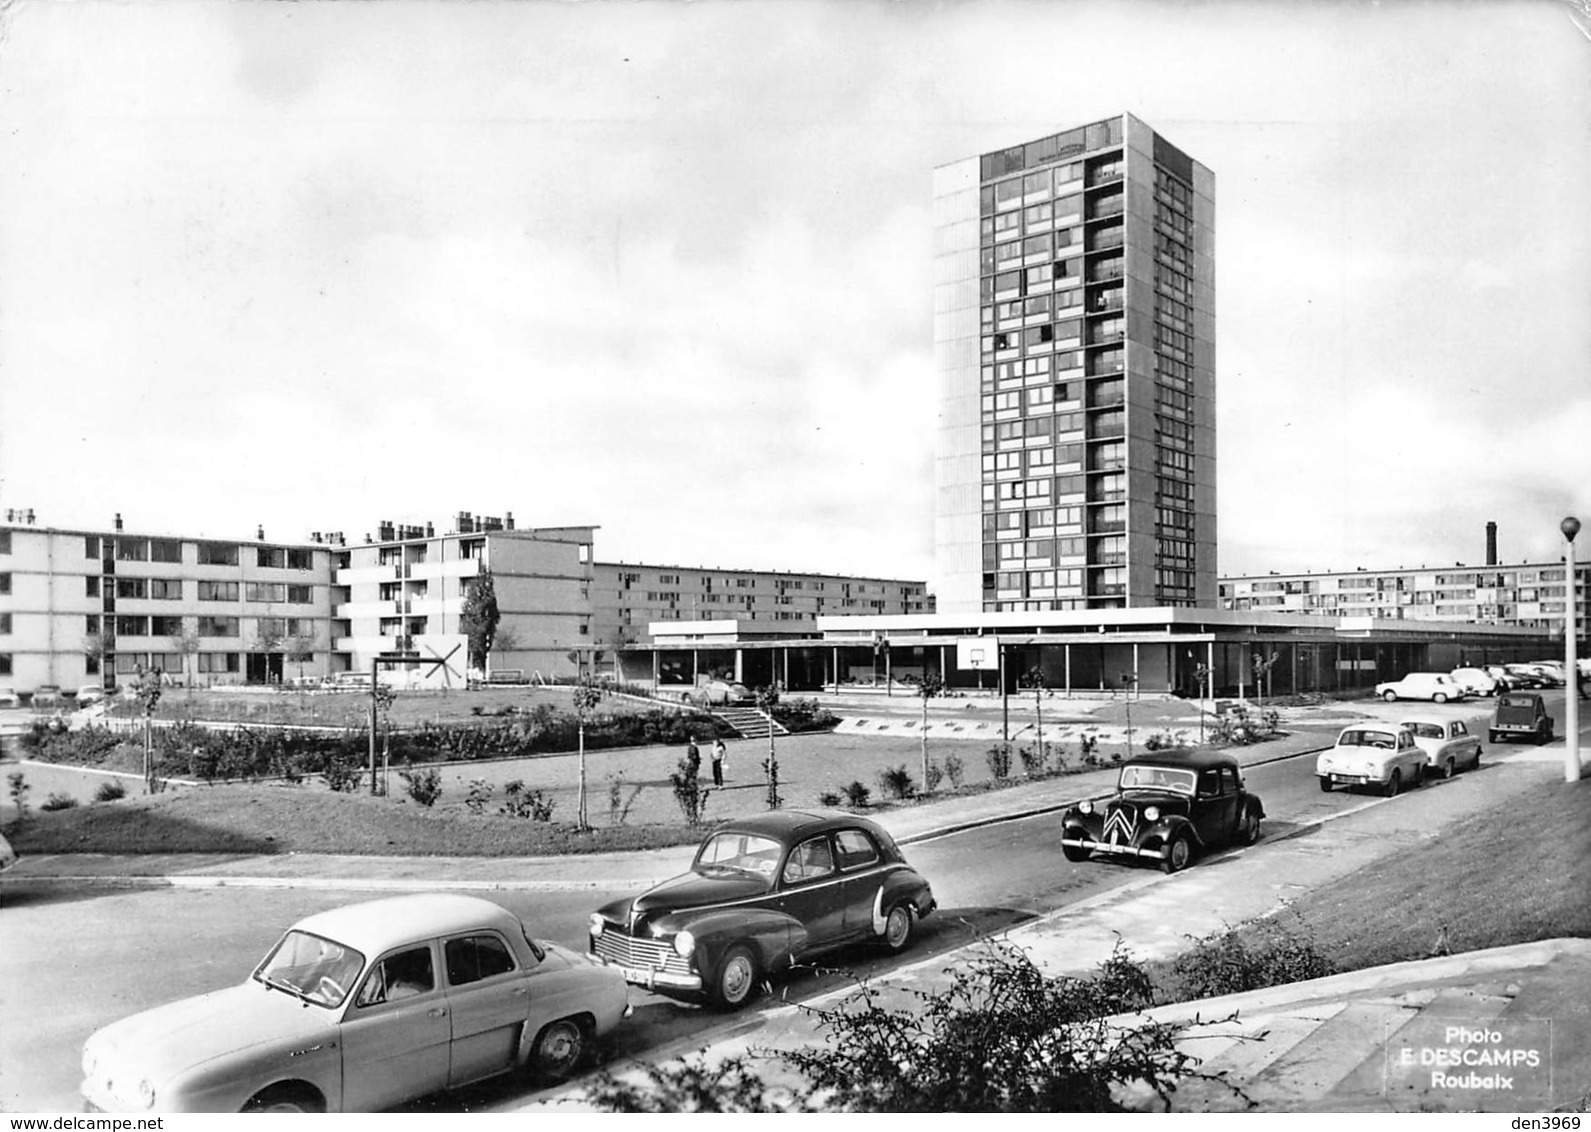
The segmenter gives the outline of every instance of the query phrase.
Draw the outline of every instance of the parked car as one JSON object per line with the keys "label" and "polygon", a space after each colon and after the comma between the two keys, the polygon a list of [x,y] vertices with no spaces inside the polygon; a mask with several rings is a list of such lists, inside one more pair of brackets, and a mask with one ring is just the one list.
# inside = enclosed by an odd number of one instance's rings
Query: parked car
{"label": "parked car", "polygon": [[1541,672],[1547,677],[1550,682],[1551,686],[1566,686],[1567,682],[1565,667],[1563,660],[1535,660],[1527,663],[1529,667]]}
{"label": "parked car", "polygon": [[1538,745],[1552,741],[1554,724],[1540,694],[1533,692],[1512,692],[1498,697],[1488,732],[1488,739],[1493,743],[1518,738],[1532,738]]}
{"label": "parked car", "polygon": [[21,702],[14,688],[7,686],[0,686],[0,708],[16,708],[20,706]]}
{"label": "parked car", "polygon": [[1376,684],[1375,695],[1391,703],[1399,699],[1424,699],[1439,703],[1462,700],[1467,694],[1464,688],[1450,675],[1443,673],[1410,673],[1400,680]]}
{"label": "parked car", "polygon": [[689,693],[687,697],[691,702],[700,706],[729,706],[754,704],[757,700],[755,694],[742,684],[720,680],[709,680],[700,685]]}
{"label": "parked car", "polygon": [[57,708],[61,707],[64,701],[62,690],[57,684],[41,684],[32,693],[31,706],[36,709]]}
{"label": "parked car", "polygon": [[590,916],[590,954],[637,986],[684,1000],[706,999],[724,1010],[744,1006],[765,978],[828,950],[860,942],[877,942],[898,953],[910,943],[916,923],[937,907],[930,885],[907,861],[888,833],[871,821],[843,812],[780,810],[726,823],[705,836],[688,871],[633,898],[612,902]]}
{"label": "parked car", "polygon": [[1411,731],[1416,745],[1426,754],[1426,772],[1450,779],[1458,769],[1479,767],[1483,749],[1479,737],[1469,731],[1465,723],[1459,719],[1446,721],[1423,718],[1414,718],[1402,722],[1398,725]]}
{"label": "parked car", "polygon": [[[577,1067],[590,1042],[611,1032],[630,1011],[623,979],[577,952],[530,937],[519,919],[494,903],[470,895],[422,894],[365,902],[313,915],[292,926],[243,984],[139,1013],[95,1032],[84,1045],[82,1094],[88,1107],[104,1111],[371,1111],[529,1065],[547,1079],[562,1079]],[[171,954],[161,961],[176,970],[185,966],[184,956]]]}
{"label": "parked car", "polygon": [[1499,689],[1499,682],[1497,677],[1480,667],[1462,667],[1453,669],[1450,674],[1453,680],[1461,686],[1468,695],[1475,696],[1489,697],[1496,694]]}
{"label": "parked car", "polygon": [[1549,687],[1551,683],[1544,675],[1529,665],[1518,663],[1510,663],[1504,666],[1516,683],[1516,687],[1528,689]]}
{"label": "parked car", "polygon": [[1413,734],[1403,725],[1366,722],[1352,725],[1341,731],[1333,747],[1317,756],[1316,772],[1321,790],[1329,792],[1337,785],[1361,786],[1368,785],[1379,786],[1388,797],[1395,796],[1406,785],[1420,785],[1423,779],[1427,755],[1415,742]]}
{"label": "parked car", "polygon": [[1497,681],[1497,693],[1501,693],[1513,690],[1519,686],[1519,681],[1517,676],[1513,674],[1503,665],[1486,665],[1483,669]]}
{"label": "parked car", "polygon": [[1199,854],[1225,844],[1251,844],[1257,840],[1264,811],[1261,800],[1246,789],[1238,763],[1230,754],[1204,752],[1160,751],[1134,757],[1121,766],[1115,795],[1102,802],[1084,801],[1066,810],[1062,817],[1062,853],[1070,861],[1083,861],[1095,854],[1114,855],[1157,861],[1167,873],[1181,870]]}
{"label": "parked car", "polygon": [[75,694],[75,702],[80,709],[104,701],[107,697],[107,693],[102,684],[95,683],[80,685]]}

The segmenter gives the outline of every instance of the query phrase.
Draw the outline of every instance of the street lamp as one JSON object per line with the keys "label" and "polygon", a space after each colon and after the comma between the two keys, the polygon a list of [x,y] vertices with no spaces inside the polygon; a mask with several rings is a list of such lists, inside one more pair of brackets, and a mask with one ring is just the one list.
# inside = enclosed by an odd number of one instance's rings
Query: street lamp
{"label": "street lamp", "polygon": [[1566,564],[1565,669],[1566,704],[1565,709],[1566,734],[1564,771],[1566,784],[1580,780],[1580,763],[1578,733],[1578,691],[1579,687],[1576,648],[1577,579],[1574,552],[1574,540],[1581,527],[1581,522],[1571,515],[1562,520],[1560,529],[1566,540],[1565,560]]}

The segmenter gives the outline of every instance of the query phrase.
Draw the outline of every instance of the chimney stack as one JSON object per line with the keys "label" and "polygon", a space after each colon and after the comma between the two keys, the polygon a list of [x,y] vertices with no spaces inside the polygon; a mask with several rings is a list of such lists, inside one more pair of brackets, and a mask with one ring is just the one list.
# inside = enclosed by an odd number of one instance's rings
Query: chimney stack
{"label": "chimney stack", "polygon": [[509,532],[515,530],[515,522],[511,510],[506,513],[506,528]]}
{"label": "chimney stack", "polygon": [[114,528],[117,532],[123,531],[123,521],[121,513],[115,513]]}
{"label": "chimney stack", "polygon": [[1486,525],[1486,565],[1495,567],[1498,563],[1497,544],[1497,525],[1495,521],[1488,521]]}
{"label": "chimney stack", "polygon": [[262,524],[257,527],[257,541],[265,541],[265,535]]}

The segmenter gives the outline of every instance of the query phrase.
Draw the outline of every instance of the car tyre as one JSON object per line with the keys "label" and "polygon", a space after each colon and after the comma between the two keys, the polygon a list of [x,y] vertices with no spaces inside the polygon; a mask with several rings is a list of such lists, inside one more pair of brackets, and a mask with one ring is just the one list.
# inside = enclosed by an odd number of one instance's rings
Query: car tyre
{"label": "car tyre", "polygon": [[1383,693],[1382,697],[1384,701],[1389,703],[1394,702],[1398,699],[1397,693],[1394,691],[1389,689]]}
{"label": "car tyre", "polygon": [[1448,758],[1444,766],[1443,773],[1443,777],[1450,780],[1456,775],[1456,767],[1455,762],[1452,758]]}
{"label": "car tyre", "polygon": [[277,1085],[263,1090],[248,1101],[242,1111],[246,1113],[325,1113],[325,1105],[309,1090],[286,1085]]}
{"label": "car tyre", "polygon": [[1333,788],[1332,780],[1330,776],[1318,776],[1320,790],[1327,793],[1331,792]]}
{"label": "car tyre", "polygon": [[1395,796],[1401,791],[1402,783],[1401,773],[1398,769],[1394,769],[1391,774],[1387,783],[1384,789],[1385,796],[1390,798]]}
{"label": "car tyre", "polygon": [[[1076,863],[1088,860],[1092,856],[1092,851],[1086,848],[1076,847],[1062,844],[1063,857],[1068,861]],[[1063,837],[1071,836],[1071,831],[1063,831]],[[1082,840],[1079,830],[1079,835],[1073,839]]]}
{"label": "car tyre", "polygon": [[1238,841],[1244,845],[1253,845],[1258,841],[1260,834],[1260,819],[1254,807],[1245,808],[1244,815],[1239,828]]}
{"label": "car tyre", "polygon": [[757,962],[751,950],[744,945],[735,945],[728,950],[720,964],[713,986],[713,1000],[722,1010],[738,1010],[755,996],[759,975]]}
{"label": "car tyre", "polygon": [[537,1035],[530,1060],[535,1074],[543,1082],[558,1083],[568,1079],[579,1067],[586,1053],[586,1028],[576,1019],[566,1018],[548,1024]]}
{"label": "car tyre", "polygon": [[1192,860],[1193,850],[1191,842],[1186,835],[1178,834],[1172,838],[1162,862],[1162,868],[1167,874],[1175,873],[1185,868]]}
{"label": "car tyre", "polygon": [[1501,738],[1498,732],[1494,730],[1488,730],[1488,741],[1495,743],[1501,742]]}
{"label": "car tyre", "polygon": [[893,953],[898,953],[906,949],[912,939],[914,923],[914,915],[910,905],[902,903],[892,907],[886,917],[882,940],[887,949]]}
{"label": "car tyre", "polygon": [[1448,696],[1444,693],[1436,693],[1433,697],[1433,702],[1437,704],[1445,704],[1448,700]]}

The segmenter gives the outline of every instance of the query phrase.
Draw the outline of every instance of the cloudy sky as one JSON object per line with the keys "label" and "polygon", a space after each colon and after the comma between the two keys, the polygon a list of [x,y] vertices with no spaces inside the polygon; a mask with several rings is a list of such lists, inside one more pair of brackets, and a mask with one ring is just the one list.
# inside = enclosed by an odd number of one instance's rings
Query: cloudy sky
{"label": "cloudy sky", "polygon": [[599,523],[599,559],[931,577],[934,423],[930,180],[933,167],[1125,110],[1216,171],[1220,564],[1222,573],[1481,562],[1487,519],[1494,519],[1505,560],[1556,555],[1558,519],[1591,511],[1591,27],[1562,0],[1356,4],[964,3],[117,3],[16,0],[0,17],[0,507],[31,507],[50,526],[105,526],[118,510],[139,531],[289,539],[337,529],[359,538],[381,519],[449,525],[456,511],[515,516],[520,525]]}

